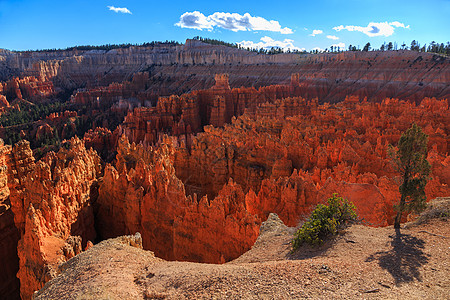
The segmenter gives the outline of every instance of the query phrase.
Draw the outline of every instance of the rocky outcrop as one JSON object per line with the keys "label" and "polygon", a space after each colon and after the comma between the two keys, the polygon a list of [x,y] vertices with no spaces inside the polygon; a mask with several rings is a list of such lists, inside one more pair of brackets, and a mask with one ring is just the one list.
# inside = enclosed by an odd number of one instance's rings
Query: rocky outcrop
{"label": "rocky outcrop", "polygon": [[247,205],[249,211],[264,220],[270,212],[276,212],[288,226],[295,226],[301,217],[307,214],[313,205],[326,200],[332,193],[337,192],[355,202],[361,217],[371,224],[379,226],[391,223],[393,214],[392,205],[399,197],[396,174],[387,155],[387,144],[396,144],[401,134],[415,121],[429,134],[430,158],[432,165],[432,179],[427,186],[427,195],[431,198],[450,193],[447,179],[448,153],[447,136],[450,131],[446,121],[448,104],[447,100],[425,99],[423,104],[419,105],[394,99],[386,99],[380,104],[361,101],[349,96],[346,101],[336,105],[319,105],[311,103],[303,110],[301,103],[308,103],[300,98],[293,107],[299,108],[291,117],[275,107],[285,107],[292,102],[292,98],[278,100],[272,104],[262,104],[252,113],[247,113],[221,128],[205,127],[203,133],[190,137],[180,137],[174,140],[176,147],[174,164],[177,176],[183,181],[188,194],[215,196],[229,179],[233,178],[251,198]]}
{"label": "rocky outcrop", "polygon": [[20,78],[15,77],[10,80],[3,83],[0,82],[0,94],[5,98],[2,102],[9,100],[10,102],[16,99],[25,99],[33,101],[41,101],[46,99],[56,93],[52,82],[37,78],[33,76],[24,76]]}
{"label": "rocky outcrop", "polygon": [[95,130],[90,129],[84,136],[83,139],[87,149],[92,148],[103,158],[109,161],[112,160],[109,156],[112,151],[111,150],[116,148],[116,145],[118,137],[109,130],[98,126]]}
{"label": "rocky outcrop", "polygon": [[[355,288],[367,291],[376,290],[375,295],[366,297],[377,299],[404,299],[414,295],[426,294],[435,299],[446,299],[448,294],[448,270],[443,267],[450,258],[447,241],[440,236],[429,234],[438,232],[441,236],[450,236],[447,216],[450,212],[450,197],[431,200],[429,208],[414,222],[409,223],[401,232],[423,244],[421,251],[427,254],[427,263],[414,269],[429,286],[419,284],[416,280],[406,280],[400,285],[395,285],[394,271],[411,269],[411,260],[392,258],[393,269],[385,269],[386,253],[393,253],[394,228],[374,228],[355,224],[344,230],[320,247],[304,246],[296,252],[291,251],[290,243],[297,228],[288,227],[273,213],[261,226],[259,236],[251,250],[227,264],[202,264],[178,261],[170,262],[158,258],[151,252],[140,249],[139,244],[140,235],[126,236],[103,241],[60,266],[60,274],[35,294],[33,299],[43,300],[60,298],[105,299],[211,299],[258,299],[264,294],[276,299],[299,299],[308,298],[355,299]],[[366,290],[368,286],[381,286]],[[434,266],[432,272],[426,270]]]}
{"label": "rocky outcrop", "polygon": [[271,115],[279,117],[284,117],[300,113],[305,113],[309,111],[309,106],[314,104],[314,101],[308,102],[301,98],[290,98],[275,102],[284,97],[294,96],[296,92],[298,74],[294,74],[291,85],[276,85],[261,88],[257,90],[253,88],[241,88],[229,89],[229,74],[216,74],[215,78],[216,82],[214,86],[206,90],[200,90],[179,96],[173,95],[169,97],[160,97],[156,107],[142,107],[128,113],[123,122],[118,129],[118,133],[127,135],[131,141],[138,143],[154,144],[158,142],[162,134],[166,133],[179,136],[201,131],[205,125],[222,126],[231,121],[233,117],[241,116],[246,110],[255,113],[256,109],[261,115],[264,111]]}
{"label": "rocky outcrop", "polygon": [[134,74],[131,81],[124,81],[121,83],[112,83],[108,86],[89,89],[78,89],[71,98],[71,102],[80,105],[85,105],[97,108],[111,107],[114,103],[116,105],[115,109],[118,110],[129,109],[139,105],[151,105],[149,101],[152,97],[156,101],[156,96],[154,93],[146,91],[149,83],[149,72],[139,72]]}
{"label": "rocky outcrop", "polygon": [[[392,223],[393,205],[399,197],[397,176],[387,154],[387,145],[396,143],[403,132],[415,121],[429,136],[429,160],[433,171],[426,189],[428,198],[450,194],[448,101],[422,97],[430,94],[442,99],[448,96],[449,60],[425,53],[401,52],[306,55],[291,54],[267,56],[231,48],[219,47],[188,41],[184,46],[133,47],[108,51],[29,53],[0,52],[2,64],[11,64],[23,74],[0,84],[0,101],[5,108],[11,99],[39,101],[53,96],[58,87],[79,88],[70,99],[71,111],[53,113],[34,123],[31,132],[19,132],[42,140],[49,136],[70,137],[82,127],[85,134],[83,142],[76,138],[63,143],[58,153],[50,152],[36,163],[29,142],[22,141],[10,146],[0,145],[0,234],[5,237],[0,244],[1,254],[8,260],[1,292],[14,291],[14,280],[9,276],[17,270],[17,257],[11,251],[18,241],[19,273],[22,297],[27,298],[56,274],[56,266],[91,245],[96,235],[101,239],[142,232],[143,247],[166,259],[218,263],[230,261],[249,249],[257,238],[259,225],[274,211],[288,226],[295,226],[318,203],[323,202],[335,192],[355,203],[360,217],[370,225],[383,226]],[[103,173],[96,150],[108,162]],[[260,86],[271,81],[284,84]],[[218,70],[213,83],[211,74]],[[409,101],[386,97],[398,96]]]}
{"label": "rocky outcrop", "polygon": [[50,137],[54,135],[54,130],[51,126],[46,123],[44,125],[40,125],[37,129],[36,134],[36,140],[40,141],[46,137]]}
{"label": "rocky outcrop", "polygon": [[97,216],[98,222],[98,233],[103,239],[137,231],[142,234],[144,248],[154,251],[157,256],[172,260],[183,260],[214,263],[229,261],[249,249],[257,237],[261,220],[248,212],[245,203],[245,195],[241,187],[231,180],[218,192],[218,196],[214,198],[191,196],[186,197],[183,183],[176,177],[173,165],[173,148],[168,144],[163,144],[157,148],[146,147],[142,145],[129,144],[126,138],[119,139],[116,167],[107,164],[104,177],[99,189]]}
{"label": "rocky outcrop", "polygon": [[1,68],[0,74],[9,73],[9,77],[20,73],[24,76],[34,76],[45,81],[52,81],[54,85],[66,89],[89,87],[106,86],[114,82],[122,82],[130,79],[132,74],[144,71],[149,71],[149,80],[146,89],[160,95],[180,94],[195,89],[205,89],[214,85],[210,74],[219,73],[232,73],[231,87],[258,87],[289,82],[291,73],[298,73],[300,96],[310,99],[317,97],[322,101],[331,102],[342,100],[348,95],[356,95],[362,98],[381,100],[388,97],[406,99],[417,101],[425,97],[449,98],[450,91],[447,83],[450,77],[450,66],[448,58],[428,53],[420,53],[413,51],[394,51],[376,52],[350,51],[339,53],[307,54],[289,54],[267,55],[229,47],[208,44],[188,39],[184,45],[171,45],[167,44],[145,47],[133,47],[103,51],[96,50],[86,51],[74,50],[70,51],[24,52],[19,53],[6,51],[0,52],[0,59],[5,67]]}
{"label": "rocky outcrop", "polygon": [[[10,191],[7,184],[8,180],[7,179],[7,172],[8,168],[7,163],[7,158],[10,154],[11,150],[11,146],[7,145],[5,145],[3,140],[1,138],[0,140],[0,203],[2,203],[9,197],[10,193]],[[10,208],[5,205],[3,209],[0,211],[4,211]]]}
{"label": "rocky outcrop", "polygon": [[21,236],[24,232],[25,226],[25,218],[27,209],[24,198],[24,193],[26,188],[25,184],[28,173],[32,172],[35,168],[35,160],[29,142],[24,139],[13,146],[11,153],[7,158],[8,172],[8,185],[10,192],[10,199],[14,216],[15,223],[21,234]]}
{"label": "rocky outcrop", "polygon": [[9,103],[4,95],[0,95],[0,109],[3,109],[9,107]]}
{"label": "rocky outcrop", "polygon": [[[448,108],[447,100],[425,99],[421,105],[387,98],[380,103],[361,101],[356,97],[348,97],[344,102],[334,105],[322,104],[297,97],[277,98],[289,93],[296,88],[295,77],[291,86],[276,86],[252,91],[249,95],[258,95],[253,99],[271,99],[242,110],[243,115],[220,127],[204,126],[204,132],[196,135],[181,131],[175,120],[184,114],[179,100],[192,99],[197,102],[224,99],[221,117],[227,116],[227,99],[246,99],[228,88],[226,76],[217,76],[217,86],[211,89],[162,99],[156,108],[148,109],[141,108],[128,115],[119,130],[140,145],[129,144],[123,136],[119,142],[116,166],[107,166],[100,190],[98,214],[99,231],[103,238],[140,231],[144,237],[144,246],[163,258],[213,262],[227,261],[246,246],[234,247],[252,239],[253,225],[275,211],[288,226],[294,226],[311,211],[316,204],[323,202],[335,192],[355,203],[359,215],[368,225],[383,226],[392,223],[393,207],[399,196],[396,175],[387,155],[387,144],[396,144],[402,132],[416,121],[430,136],[430,145],[434,150],[429,154],[433,162],[433,180],[426,186],[429,198],[450,193],[446,180],[440,180],[440,176],[447,177],[445,167],[448,163],[447,144],[448,126],[445,121]],[[227,245],[218,244],[212,235],[221,232]],[[199,108],[200,122],[214,122],[210,115],[203,116]],[[234,229],[222,233],[224,221],[228,219],[231,212],[231,223],[224,227]],[[174,134],[169,140],[163,134],[166,130]]]}
{"label": "rocky outcrop", "polygon": [[[100,158],[93,150],[86,150],[83,143],[77,137],[63,143],[58,153],[50,152],[31,168],[29,162],[27,170],[28,174],[24,175],[24,171],[18,173],[20,187],[15,189],[21,194],[11,195],[11,200],[15,214],[16,224],[20,229],[22,234],[17,249],[20,262],[20,268],[17,275],[21,283],[21,299],[30,299],[34,291],[40,289],[44,283],[54,277],[57,265],[79,253],[89,240],[93,241],[95,237],[94,217],[91,203],[95,200],[97,179],[101,172]],[[14,150],[22,150],[21,160],[15,152],[16,170],[22,170],[25,168],[18,163],[28,161],[33,157],[26,155],[28,143],[22,142],[22,147]]]}
{"label": "rocky outcrop", "polygon": [[8,167],[7,163],[11,150],[11,146],[7,145],[4,145],[3,140],[0,139],[0,263],[3,269],[0,275],[0,298],[9,299],[19,299],[19,282],[16,276],[19,266],[19,260],[17,254],[17,244],[20,237],[17,229],[14,223],[14,218],[9,197],[10,193],[7,183],[7,173]]}

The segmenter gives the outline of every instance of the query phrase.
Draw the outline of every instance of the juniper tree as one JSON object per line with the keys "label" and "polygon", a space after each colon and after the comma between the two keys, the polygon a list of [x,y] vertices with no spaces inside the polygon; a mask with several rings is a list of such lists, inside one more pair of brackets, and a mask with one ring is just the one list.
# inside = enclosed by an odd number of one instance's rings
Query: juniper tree
{"label": "juniper tree", "polygon": [[430,172],[430,165],[426,159],[427,155],[427,147],[428,137],[418,125],[414,124],[400,137],[396,150],[391,146],[389,150],[389,154],[394,164],[395,169],[400,173],[402,180],[399,190],[401,195],[400,201],[398,206],[396,206],[397,212],[394,224],[394,228],[400,228],[400,222],[403,212],[420,212],[425,208],[426,204],[425,187],[428,180],[428,176]]}

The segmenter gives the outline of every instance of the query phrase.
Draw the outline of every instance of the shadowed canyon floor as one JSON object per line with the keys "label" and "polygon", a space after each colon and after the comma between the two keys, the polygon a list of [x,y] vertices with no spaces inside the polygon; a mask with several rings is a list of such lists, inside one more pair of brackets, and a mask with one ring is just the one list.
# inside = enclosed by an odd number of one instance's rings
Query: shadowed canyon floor
{"label": "shadowed canyon floor", "polygon": [[[62,298],[67,299],[184,299],[329,299],[445,299],[450,291],[449,266],[450,228],[447,220],[433,219],[419,225],[411,225],[396,233],[392,227],[376,228],[354,225],[347,229],[338,236],[317,249],[304,246],[294,253],[289,253],[291,237],[296,228],[287,228],[276,215],[272,215],[262,225],[259,237],[252,249],[234,261],[221,265],[180,262],[169,262],[155,257],[152,252],[140,250],[141,235],[124,237],[104,241],[60,266],[61,274],[46,284],[44,288],[35,294],[34,299]],[[450,198],[446,198],[447,214]]]}

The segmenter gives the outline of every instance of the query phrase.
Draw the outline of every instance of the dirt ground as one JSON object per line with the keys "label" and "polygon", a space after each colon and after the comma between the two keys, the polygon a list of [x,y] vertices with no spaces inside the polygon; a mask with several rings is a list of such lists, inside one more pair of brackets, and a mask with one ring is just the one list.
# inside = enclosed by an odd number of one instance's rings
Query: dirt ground
{"label": "dirt ground", "polygon": [[450,294],[450,228],[448,220],[440,218],[427,221],[419,225],[409,225],[396,232],[393,227],[373,228],[360,225],[353,225],[331,241],[318,248],[304,246],[294,253],[290,253],[290,241],[296,229],[286,227],[275,215],[271,215],[260,230],[260,236],[252,249],[237,259],[222,265],[167,261],[154,257],[152,252],[130,246],[129,238],[118,238],[102,242],[70,260],[61,267],[62,273],[34,295],[36,299],[261,299],[448,299]]}

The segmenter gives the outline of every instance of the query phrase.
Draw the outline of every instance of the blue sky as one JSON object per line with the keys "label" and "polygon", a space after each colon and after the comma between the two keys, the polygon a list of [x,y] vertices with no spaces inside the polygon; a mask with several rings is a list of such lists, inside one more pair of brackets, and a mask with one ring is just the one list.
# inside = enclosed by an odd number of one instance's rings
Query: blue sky
{"label": "blue sky", "polygon": [[422,45],[431,41],[444,42],[450,41],[450,0],[416,0],[404,1],[368,0],[264,1],[192,1],[108,0],[74,0],[70,1],[28,0],[0,0],[0,48],[19,50],[50,48],[63,48],[76,45],[97,45],[111,43],[140,43],[153,41],[172,40],[182,42],[197,35],[255,47],[276,45],[298,49],[329,48],[332,44],[347,48],[350,44],[362,47],[368,42],[377,49],[383,42],[397,42],[400,46],[404,41],[408,46],[414,38]]}

